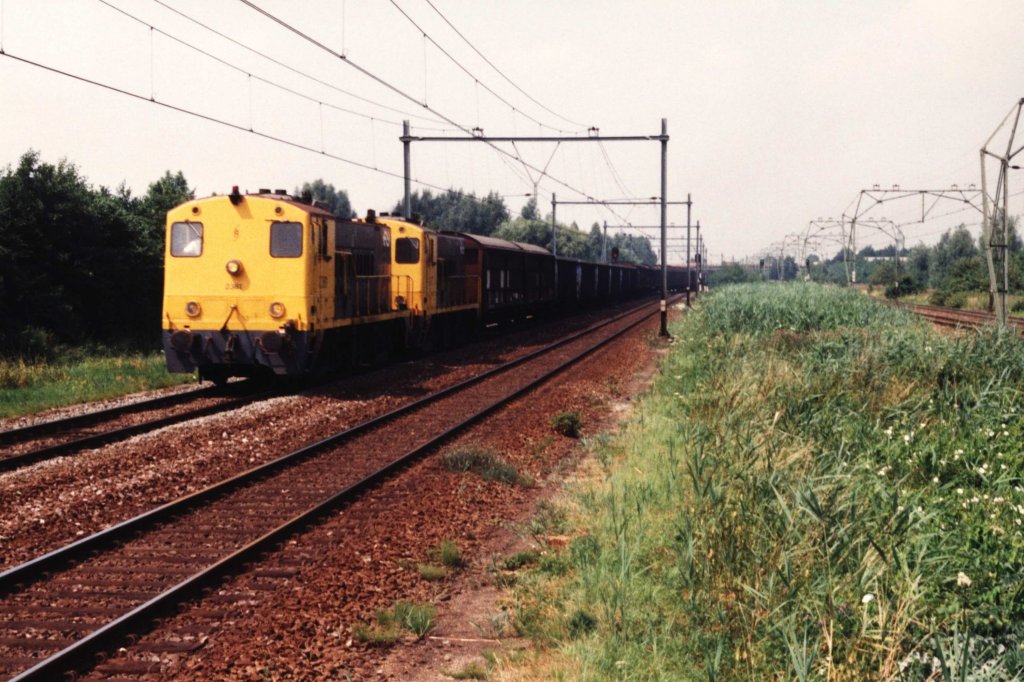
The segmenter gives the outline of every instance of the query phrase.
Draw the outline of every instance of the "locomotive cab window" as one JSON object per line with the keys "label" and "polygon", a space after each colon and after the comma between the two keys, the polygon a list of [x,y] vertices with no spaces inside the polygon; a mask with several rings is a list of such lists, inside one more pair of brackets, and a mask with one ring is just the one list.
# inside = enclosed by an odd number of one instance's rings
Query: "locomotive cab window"
{"label": "locomotive cab window", "polygon": [[171,228],[171,255],[175,257],[198,257],[202,255],[203,241],[203,224],[195,222],[174,222]]}
{"label": "locomotive cab window", "polygon": [[302,225],[297,222],[273,222],[271,226],[270,243],[270,256],[280,258],[296,258],[302,256]]}
{"label": "locomotive cab window", "polygon": [[395,241],[395,262],[402,264],[414,264],[419,262],[420,246],[420,242],[418,238],[400,238]]}

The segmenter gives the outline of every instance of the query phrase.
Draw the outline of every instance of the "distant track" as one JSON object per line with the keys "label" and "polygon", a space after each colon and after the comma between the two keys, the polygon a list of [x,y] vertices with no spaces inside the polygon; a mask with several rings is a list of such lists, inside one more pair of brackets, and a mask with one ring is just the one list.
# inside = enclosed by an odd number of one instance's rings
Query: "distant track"
{"label": "distant track", "polygon": [[[237,573],[256,570],[252,564],[295,534],[461,431],[658,314],[658,305],[647,303],[532,352],[243,473],[0,573],[0,675],[13,675],[14,681],[51,680],[95,666],[105,653],[136,640],[136,636],[151,630],[158,618],[167,617]],[[103,673],[124,676],[134,671],[110,669]]]}
{"label": "distant track", "polygon": [[[918,315],[937,325],[954,328],[979,329],[987,325],[997,325],[996,317],[991,313],[979,311],[970,311],[931,305],[907,303],[895,303],[894,306],[905,309]],[[1008,317],[1008,326],[1019,334],[1024,334],[1024,318],[1016,317]]]}

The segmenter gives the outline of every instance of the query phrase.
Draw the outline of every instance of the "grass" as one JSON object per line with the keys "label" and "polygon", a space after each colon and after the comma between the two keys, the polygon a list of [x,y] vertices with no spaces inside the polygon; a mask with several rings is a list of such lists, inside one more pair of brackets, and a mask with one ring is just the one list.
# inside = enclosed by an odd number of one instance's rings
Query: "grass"
{"label": "grass", "polygon": [[191,375],[168,375],[162,354],[126,354],[88,357],[76,356],[48,362],[27,363],[22,360],[0,360],[0,418],[26,415],[53,408],[102,399],[194,381]]}
{"label": "grass", "polygon": [[529,478],[520,474],[516,468],[508,463],[494,451],[489,449],[468,446],[456,448],[442,454],[442,465],[449,470],[464,473],[473,473],[485,479],[512,485],[528,486],[530,482]]}
{"label": "grass", "polygon": [[378,611],[373,622],[356,625],[353,631],[354,639],[363,643],[378,646],[390,645],[401,639],[404,633],[409,632],[421,638],[434,628],[436,621],[436,607],[427,603],[416,603],[405,601],[397,601],[391,609]]}
{"label": "grass", "polygon": [[579,413],[574,411],[560,413],[551,418],[550,422],[555,432],[567,437],[577,438],[581,435],[582,425],[581,419]]}
{"label": "grass", "polygon": [[798,284],[786,286],[744,285],[717,290],[679,327],[657,383],[621,434],[600,445],[609,473],[579,485],[559,513],[545,508],[537,528],[561,527],[574,537],[560,553],[560,564],[546,560],[520,574],[511,605],[516,630],[548,651],[539,677],[555,679],[869,680],[898,679],[1010,679],[1024,671],[1024,343],[994,334],[944,336],[902,312],[878,306],[865,296],[835,288]]}

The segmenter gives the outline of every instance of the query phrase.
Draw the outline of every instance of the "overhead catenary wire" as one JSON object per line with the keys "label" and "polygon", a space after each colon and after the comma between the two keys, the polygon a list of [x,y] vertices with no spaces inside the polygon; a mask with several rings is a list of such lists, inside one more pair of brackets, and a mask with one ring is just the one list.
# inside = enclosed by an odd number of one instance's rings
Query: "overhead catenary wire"
{"label": "overhead catenary wire", "polygon": [[[170,110],[249,134],[271,141],[309,152],[347,164],[391,177],[402,179],[403,175],[334,154],[321,151],[313,147],[277,136],[249,129],[245,126],[176,105],[150,98],[145,95],[129,91],[110,84],[101,82],[26,58],[15,55],[7,51],[0,54],[3,57],[62,76]],[[410,180],[419,185],[440,191],[447,191],[447,188],[413,178]]]}
{"label": "overhead catenary wire", "polygon": [[554,116],[574,126],[581,128],[586,127],[585,125],[574,121],[552,110],[537,100],[520,87],[489,59],[457,28],[452,23],[430,0],[424,0],[460,38],[487,64],[507,82],[528,99],[545,111]]}
{"label": "overhead catenary wire", "polygon": [[401,128],[402,122],[378,117],[327,102],[271,80],[252,73],[248,70],[194,45],[162,29],[156,27],[127,11],[111,3],[107,0],[95,0],[133,21],[148,28],[150,33],[151,89],[151,99],[156,95],[152,85],[153,77],[153,50],[152,37],[154,33],[158,33],[168,39],[209,59],[247,77],[249,81],[250,128],[252,115],[252,92],[251,81],[255,80],[266,85],[317,105],[321,107],[325,106],[336,111],[373,121],[377,121]]}
{"label": "overhead catenary wire", "polygon": [[553,126],[548,126],[537,119],[519,110],[510,102],[484,83],[432,37],[394,0],[389,0],[392,5],[401,13],[403,17],[423,35],[424,41],[428,41],[455,65],[469,77],[480,85],[495,98],[529,120],[551,130],[564,134],[571,134],[575,131],[566,131]]}
{"label": "overhead catenary wire", "polygon": [[[246,51],[317,84],[376,107],[414,119],[436,123],[447,123],[452,126],[451,121],[428,117],[384,104],[339,87],[334,84],[311,75],[307,72],[292,66],[234,38],[206,24],[161,0],[151,0],[155,3],[186,20]],[[102,0],[97,0],[144,24],[149,24],[131,15],[126,11]],[[383,119],[354,111],[344,110],[348,113],[369,118]],[[416,126],[421,129],[448,132],[448,128],[428,128],[421,126]],[[342,53],[341,58],[347,58]]]}
{"label": "overhead catenary wire", "polygon": [[[472,131],[430,105],[426,102],[418,100],[413,96],[364,67],[350,59],[268,11],[248,0],[238,0],[243,4],[273,22],[325,52],[339,59],[344,63],[395,94],[432,112],[449,124],[458,127],[464,134],[472,135]],[[486,141],[483,142],[499,153],[517,159],[526,166],[540,173],[558,185],[589,199],[594,199],[588,193],[571,185],[567,182],[535,167],[527,162],[517,155],[509,153],[492,142]]]}

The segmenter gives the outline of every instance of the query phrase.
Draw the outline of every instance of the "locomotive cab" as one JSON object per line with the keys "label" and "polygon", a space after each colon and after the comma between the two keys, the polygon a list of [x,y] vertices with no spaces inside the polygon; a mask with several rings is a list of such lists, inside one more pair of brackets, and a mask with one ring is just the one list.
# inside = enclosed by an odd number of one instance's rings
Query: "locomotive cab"
{"label": "locomotive cab", "polygon": [[333,298],[327,291],[333,254],[333,216],[323,210],[299,203],[282,194],[240,195],[236,188],[232,193],[188,202],[168,212],[166,233],[163,342],[170,372],[190,372],[198,368],[201,376],[220,382],[231,376],[254,376],[262,373],[293,374],[307,370],[316,355],[320,319],[332,313]]}

